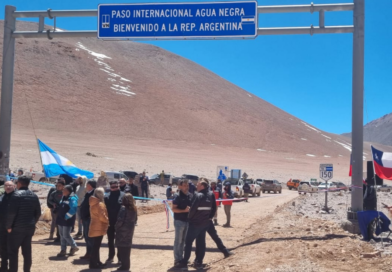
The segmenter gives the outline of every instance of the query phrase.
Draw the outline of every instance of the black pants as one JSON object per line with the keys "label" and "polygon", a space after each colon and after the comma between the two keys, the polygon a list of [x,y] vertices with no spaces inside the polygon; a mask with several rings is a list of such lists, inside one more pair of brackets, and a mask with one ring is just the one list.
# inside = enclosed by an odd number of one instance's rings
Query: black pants
{"label": "black pants", "polygon": [[118,247],[118,256],[120,261],[121,259],[121,265],[120,269],[123,270],[129,270],[130,268],[130,259],[131,247]]}
{"label": "black pants", "polygon": [[18,258],[19,248],[22,247],[22,254],[24,259],[24,263],[23,272],[30,272],[32,264],[32,253],[31,246],[32,236],[34,235],[35,229],[31,230],[21,231],[12,231],[8,236],[8,245],[9,271],[12,272],[18,272]]}
{"label": "black pants", "polygon": [[[107,233],[108,241],[109,252],[108,259],[113,259],[115,255],[115,247],[114,243],[115,239],[115,228],[114,226],[110,226],[108,229]],[[119,254],[119,250],[116,257],[120,260]]]}
{"label": "black pants", "polygon": [[93,242],[93,245],[90,260],[90,266],[95,267],[101,262],[100,259],[100,249],[103,237],[104,236],[97,236],[99,237],[94,237],[92,238]]}
{"label": "black pants", "polygon": [[149,198],[148,197],[148,188],[143,188],[142,186],[141,190],[142,196],[141,197]]}
{"label": "black pants", "polygon": [[7,246],[8,242],[7,241],[8,237],[8,233],[6,229],[1,229],[0,232],[0,245],[1,263],[1,269],[6,270],[8,270],[8,259]]}
{"label": "black pants", "polygon": [[198,260],[201,264],[203,260],[205,255],[206,245],[205,239],[206,237],[206,232],[209,227],[209,225],[203,226],[196,226],[192,224],[189,224],[186,237],[185,240],[184,257],[181,263],[186,264],[187,264],[191,254],[193,241],[197,240],[196,241],[196,260]]}
{"label": "black pants", "polygon": [[218,235],[214,225],[212,221],[211,221],[208,230],[207,228],[207,233],[209,234],[211,238],[216,244],[216,245],[221,252],[223,253],[227,253],[227,250],[222,241]]}

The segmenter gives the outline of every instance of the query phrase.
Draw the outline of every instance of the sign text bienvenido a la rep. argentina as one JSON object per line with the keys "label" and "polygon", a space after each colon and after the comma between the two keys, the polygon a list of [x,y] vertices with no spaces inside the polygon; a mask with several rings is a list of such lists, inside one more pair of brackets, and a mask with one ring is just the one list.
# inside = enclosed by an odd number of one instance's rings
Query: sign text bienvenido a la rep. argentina
{"label": "sign text bienvenido a la rep. argentina", "polygon": [[245,2],[215,2],[193,3],[121,4],[102,4],[98,6],[98,38],[107,39],[190,39],[243,38],[255,38],[257,35],[257,1],[247,1]]}

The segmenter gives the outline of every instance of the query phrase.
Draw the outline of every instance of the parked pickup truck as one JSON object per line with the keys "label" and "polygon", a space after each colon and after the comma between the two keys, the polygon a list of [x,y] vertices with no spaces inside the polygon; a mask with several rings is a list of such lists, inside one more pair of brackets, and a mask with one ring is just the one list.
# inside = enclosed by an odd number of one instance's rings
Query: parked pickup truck
{"label": "parked pickup truck", "polygon": [[267,193],[273,192],[276,194],[278,191],[281,195],[282,191],[282,187],[278,180],[265,180],[261,183],[261,187],[262,193],[269,192]]}
{"label": "parked pickup truck", "polygon": [[291,179],[287,182],[287,186],[289,190],[293,190],[291,189],[297,190],[301,180],[297,179]]}
{"label": "parked pickup truck", "polygon": [[[250,186],[251,190],[250,194],[253,196],[260,196],[261,191],[261,187],[255,180],[251,179],[246,179],[247,182]],[[242,197],[244,195],[243,184],[244,186],[244,182],[241,178],[238,182],[238,183],[236,186],[236,194],[238,197]]]}

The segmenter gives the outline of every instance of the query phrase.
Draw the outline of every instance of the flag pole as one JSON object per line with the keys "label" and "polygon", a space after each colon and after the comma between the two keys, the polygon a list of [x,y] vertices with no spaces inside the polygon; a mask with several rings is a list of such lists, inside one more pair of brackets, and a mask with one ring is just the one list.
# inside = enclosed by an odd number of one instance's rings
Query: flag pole
{"label": "flag pole", "polygon": [[[379,227],[380,227],[380,225],[379,223],[381,219],[380,218],[380,212],[378,208],[378,199],[377,195],[376,180],[376,173],[374,163],[374,158],[373,147],[371,144],[372,157],[373,173],[374,186],[376,198],[376,206],[378,217],[378,223],[376,224],[376,228]],[[381,243],[383,246],[383,238],[381,235]]]}
{"label": "flag pole", "polygon": [[44,170],[42,159],[41,153],[40,151],[39,140],[36,136],[36,141],[38,149],[40,159],[41,163],[41,165],[45,178],[48,179],[46,176],[46,174]]}

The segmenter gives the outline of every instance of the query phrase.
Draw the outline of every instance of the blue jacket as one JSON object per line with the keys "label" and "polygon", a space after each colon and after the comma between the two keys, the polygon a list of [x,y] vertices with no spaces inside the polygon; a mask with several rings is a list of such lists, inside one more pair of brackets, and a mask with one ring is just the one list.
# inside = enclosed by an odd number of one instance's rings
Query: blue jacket
{"label": "blue jacket", "polygon": [[72,193],[71,195],[67,196],[68,197],[63,196],[58,207],[57,215],[56,224],[60,226],[74,226],[76,218],[76,213],[78,205],[78,197]]}

